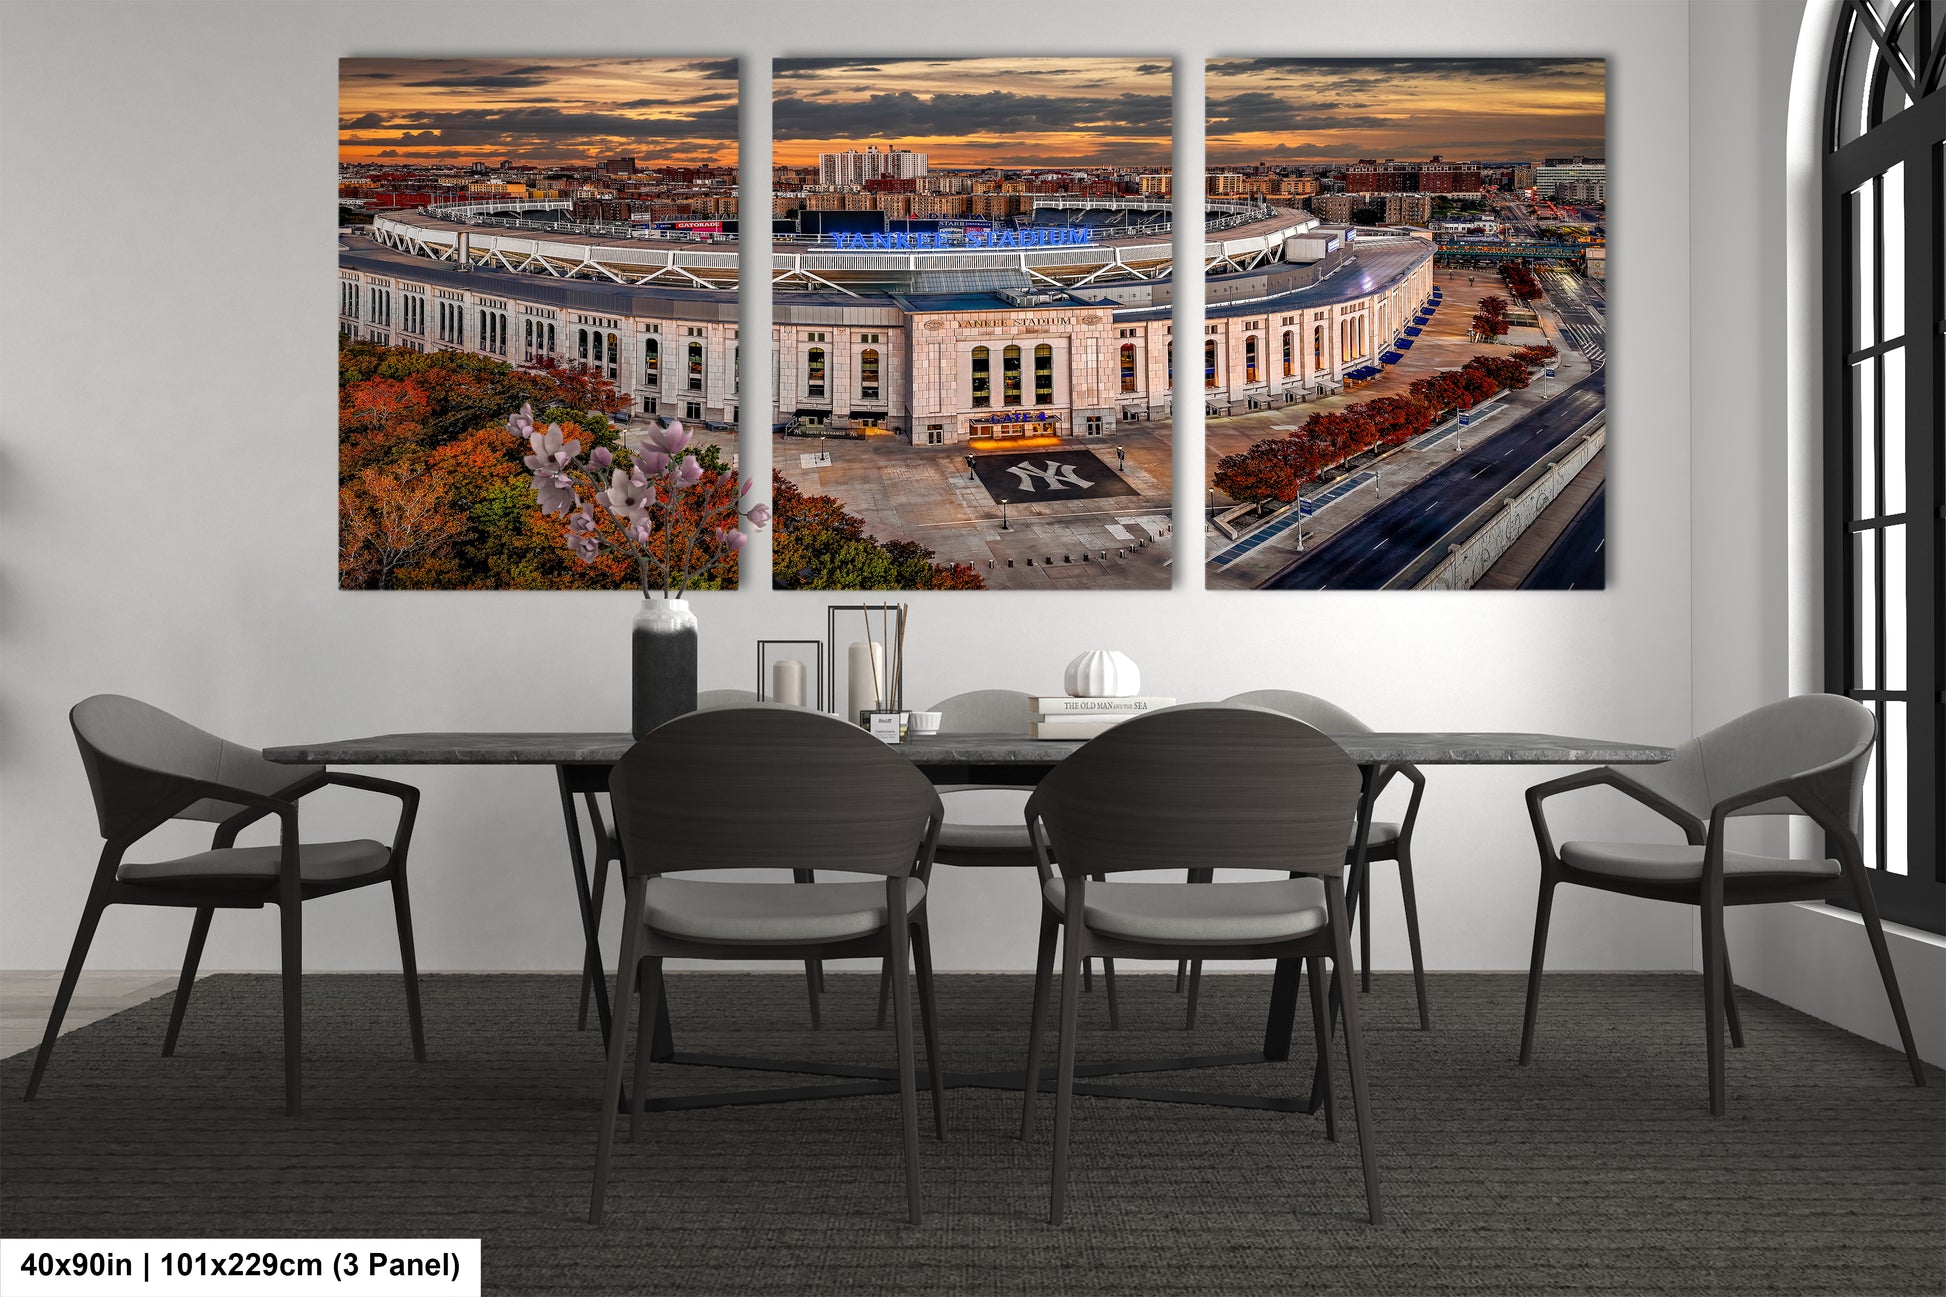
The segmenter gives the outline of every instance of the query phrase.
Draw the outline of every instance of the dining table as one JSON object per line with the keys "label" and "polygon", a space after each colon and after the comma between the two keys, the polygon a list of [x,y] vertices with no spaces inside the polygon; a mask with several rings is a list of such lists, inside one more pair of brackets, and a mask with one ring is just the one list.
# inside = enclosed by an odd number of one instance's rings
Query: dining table
{"label": "dining table", "polygon": [[[599,809],[611,770],[635,740],[624,732],[431,731],[377,735],[267,748],[263,754],[270,762],[307,765],[394,766],[536,765],[554,768],[568,840],[568,854],[584,939],[583,1024],[591,992],[605,1050],[613,1020],[598,925],[609,865],[620,863],[620,847]],[[1357,906],[1375,799],[1391,769],[1404,765],[1527,766],[1654,764],[1671,758],[1668,746],[1523,732],[1400,731],[1329,734],[1360,769],[1362,785],[1346,887],[1348,907]],[[1109,1084],[1093,1078],[1235,1066],[1288,1060],[1303,961],[1290,959],[1276,962],[1261,1048],[1240,1053],[1100,1062],[1077,1067],[1075,1093],[1279,1110],[1315,1112],[1323,1100],[1322,1059],[1307,1098],[1227,1094]],[[1051,740],[997,732],[912,736],[891,745],[939,786],[1032,787],[1086,740]],[[668,1012],[660,1012],[649,1057],[657,1062],[839,1078],[839,1083],[652,1098],[646,1107],[663,1110],[791,1101],[896,1092],[897,1072],[888,1068],[677,1051]],[[1019,1089],[1028,1083],[1023,1071],[948,1072],[945,1085]],[[590,816],[593,852],[585,841],[577,798]],[[1051,1073],[1039,1079],[1042,1089],[1052,1086]]]}

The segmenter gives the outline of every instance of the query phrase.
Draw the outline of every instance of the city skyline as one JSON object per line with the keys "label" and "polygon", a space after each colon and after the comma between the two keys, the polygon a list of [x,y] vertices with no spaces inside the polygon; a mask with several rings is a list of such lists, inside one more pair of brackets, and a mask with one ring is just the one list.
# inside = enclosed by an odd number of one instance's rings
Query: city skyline
{"label": "city skyline", "polygon": [[1167,166],[1171,157],[1171,85],[1168,59],[1090,58],[786,58],[773,61],[773,160],[779,166],[814,166],[820,153],[877,145],[928,153],[934,167]]}
{"label": "city skyline", "polygon": [[1606,66],[1602,59],[1446,58],[1410,59],[1334,59],[1218,58],[1208,62],[1206,84],[1206,154],[1212,167],[1245,163],[1333,163],[1378,158],[1537,162],[1549,156],[1601,155],[1605,152]]}
{"label": "city skyline", "polygon": [[737,59],[678,58],[465,58],[348,58],[340,61],[339,157],[340,163],[493,163],[510,159],[529,165],[589,163],[616,156],[646,158],[662,165],[735,165],[737,144]]}

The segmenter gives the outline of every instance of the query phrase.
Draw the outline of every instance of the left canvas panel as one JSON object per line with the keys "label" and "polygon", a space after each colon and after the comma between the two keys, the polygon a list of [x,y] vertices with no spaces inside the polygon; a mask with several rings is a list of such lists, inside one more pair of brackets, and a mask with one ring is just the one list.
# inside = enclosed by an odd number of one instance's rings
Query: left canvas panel
{"label": "left canvas panel", "polygon": [[[339,65],[339,586],[348,589],[613,589],[686,580],[688,589],[734,588],[738,555],[737,63],[734,58],[348,58]],[[529,409],[540,445],[521,432],[521,409]]]}

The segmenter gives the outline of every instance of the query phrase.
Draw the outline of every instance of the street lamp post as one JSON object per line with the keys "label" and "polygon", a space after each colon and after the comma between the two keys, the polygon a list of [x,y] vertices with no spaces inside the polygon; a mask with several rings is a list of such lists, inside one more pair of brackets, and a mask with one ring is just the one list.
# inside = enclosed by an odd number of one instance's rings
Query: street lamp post
{"label": "street lamp post", "polygon": [[1001,530],[1006,531],[1011,529],[1007,519],[1007,500],[1003,497],[1001,501],[1003,512],[1002,525]]}

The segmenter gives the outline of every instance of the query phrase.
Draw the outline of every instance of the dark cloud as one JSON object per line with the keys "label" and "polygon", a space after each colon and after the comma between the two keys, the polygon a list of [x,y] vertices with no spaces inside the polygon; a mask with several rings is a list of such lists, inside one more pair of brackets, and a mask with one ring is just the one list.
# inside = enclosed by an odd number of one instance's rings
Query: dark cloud
{"label": "dark cloud", "polygon": [[376,112],[369,112],[352,119],[340,119],[339,126],[341,130],[375,128],[384,126],[384,119],[382,115]]}
{"label": "dark cloud", "polygon": [[[864,58],[777,58],[772,61],[772,74],[774,79],[786,79],[805,76],[829,69],[846,68],[877,71],[887,62],[904,61]],[[936,63],[929,66],[943,66],[946,64]]]}
{"label": "dark cloud", "polygon": [[641,118],[613,112],[571,111],[552,107],[523,105],[505,108],[420,111],[400,114],[385,122],[384,130],[398,132],[394,138],[365,137],[344,140],[345,144],[367,145],[397,143],[462,147],[531,145],[538,142],[599,141],[603,143],[649,141],[730,141],[736,137],[737,111],[734,105],[673,117]]}
{"label": "dark cloud", "polygon": [[1296,101],[1266,91],[1250,91],[1228,96],[1209,98],[1206,102],[1206,127],[1208,135],[1217,136],[1264,132],[1291,133],[1307,131],[1333,131],[1380,128],[1393,124],[1384,117],[1361,115],[1338,115],[1327,111],[1341,106],[1335,102]]}
{"label": "dark cloud", "polygon": [[1171,71],[1170,65],[1161,63],[1145,63],[1134,67],[1133,72],[1137,74],[1153,74]]}
{"label": "dark cloud", "polygon": [[513,69],[472,71],[463,69],[444,75],[401,83],[408,88],[432,88],[494,90],[539,88],[550,84],[559,69],[547,65],[532,65]]}
{"label": "dark cloud", "polygon": [[1208,75],[1220,77],[1255,76],[1291,76],[1313,78],[1324,75],[1390,78],[1418,76],[1489,79],[1600,78],[1605,75],[1605,61],[1598,59],[1522,58],[1441,58],[1381,59],[1287,58],[1212,59],[1207,66]]}
{"label": "dark cloud", "polygon": [[707,79],[716,80],[737,80],[739,76],[739,61],[733,57],[724,59],[702,60],[680,65],[679,70],[699,73]]}
{"label": "dark cloud", "polygon": [[772,114],[777,139],[830,139],[931,136],[1008,135],[1079,132],[1100,134],[1153,136],[1168,134],[1173,102],[1168,95],[1062,96],[997,90],[978,93],[943,93],[925,97],[905,90],[874,94],[862,100],[826,101],[788,95],[777,100]]}

